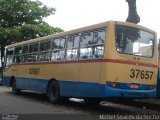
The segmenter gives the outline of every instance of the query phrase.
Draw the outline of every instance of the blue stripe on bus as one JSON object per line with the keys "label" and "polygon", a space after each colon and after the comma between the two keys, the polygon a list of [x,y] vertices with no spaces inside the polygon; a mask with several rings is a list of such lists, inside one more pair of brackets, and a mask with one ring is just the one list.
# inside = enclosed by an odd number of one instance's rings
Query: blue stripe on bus
{"label": "blue stripe on bus", "polygon": [[3,75],[2,84],[4,86],[5,86],[9,87],[10,85],[10,77],[4,77]]}
{"label": "blue stripe on bus", "polygon": [[[156,96],[156,88],[155,88],[151,90],[143,89],[145,90],[133,89],[128,89],[128,84],[124,83],[122,84],[121,82],[121,85],[123,89],[119,88],[115,88],[108,86],[105,84],[94,83],[82,82],[67,81],[59,80],[60,91],[61,96],[76,97],[99,97],[103,98],[112,97],[119,97],[138,98],[146,98],[144,97],[151,98],[155,98]],[[18,78],[16,78],[17,86],[17,87],[21,89],[25,89],[39,93],[46,93],[47,91],[48,80],[40,79],[19,78]],[[9,77],[5,77],[3,80],[3,85],[5,86],[9,86]],[[142,88],[147,88],[146,85],[142,85],[141,84]]]}

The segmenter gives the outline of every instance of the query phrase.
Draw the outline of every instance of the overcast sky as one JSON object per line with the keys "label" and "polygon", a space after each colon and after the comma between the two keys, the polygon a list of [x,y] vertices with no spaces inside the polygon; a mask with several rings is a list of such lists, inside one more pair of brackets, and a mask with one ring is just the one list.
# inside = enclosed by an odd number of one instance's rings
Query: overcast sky
{"label": "overcast sky", "polygon": [[[44,20],[48,23],[55,27],[59,27],[65,30],[65,31],[78,28],[81,27],[98,23],[110,20],[125,21],[128,15],[128,5],[126,1],[127,0],[38,0],[40,1],[48,6],[53,7],[57,8],[56,9],[55,15],[53,15]],[[139,24],[154,30],[159,34],[160,34],[160,0],[137,0],[137,10],[139,15],[141,19],[141,21]]]}

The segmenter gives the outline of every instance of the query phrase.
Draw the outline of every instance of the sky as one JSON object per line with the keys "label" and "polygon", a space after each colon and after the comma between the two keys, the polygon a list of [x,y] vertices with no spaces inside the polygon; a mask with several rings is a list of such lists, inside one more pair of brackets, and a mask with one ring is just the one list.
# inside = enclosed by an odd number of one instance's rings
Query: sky
{"label": "sky", "polygon": [[[128,5],[126,1],[127,0],[38,0],[40,1],[46,5],[50,7],[54,7],[56,10],[55,15],[50,16],[46,18],[45,19],[46,22],[55,27],[59,27],[66,31],[86,26],[103,22],[110,20],[123,21],[125,21],[128,16]],[[137,24],[144,26],[153,30],[157,32],[158,33],[158,37],[160,37],[160,13],[159,15],[160,9],[160,0],[137,0],[137,10],[139,17],[140,15],[141,21]]]}

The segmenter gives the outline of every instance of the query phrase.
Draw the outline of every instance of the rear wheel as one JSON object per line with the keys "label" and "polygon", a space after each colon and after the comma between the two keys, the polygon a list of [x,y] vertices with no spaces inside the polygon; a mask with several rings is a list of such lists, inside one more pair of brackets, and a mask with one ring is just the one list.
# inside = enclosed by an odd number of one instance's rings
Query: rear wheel
{"label": "rear wheel", "polygon": [[49,101],[52,103],[54,103],[54,104],[59,102],[60,98],[60,91],[58,83],[55,81],[54,81],[50,83],[48,90]]}
{"label": "rear wheel", "polygon": [[101,101],[101,99],[95,98],[85,98],[83,99],[86,104],[99,104]]}
{"label": "rear wheel", "polygon": [[20,89],[17,88],[16,84],[16,80],[14,78],[12,81],[12,93],[16,95],[20,93]]}

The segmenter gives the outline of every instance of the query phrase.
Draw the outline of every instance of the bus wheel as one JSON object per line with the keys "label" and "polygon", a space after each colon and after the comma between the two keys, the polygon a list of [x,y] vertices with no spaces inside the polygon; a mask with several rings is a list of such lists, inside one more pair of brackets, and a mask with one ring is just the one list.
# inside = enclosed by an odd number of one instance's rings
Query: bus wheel
{"label": "bus wheel", "polygon": [[99,104],[101,101],[101,99],[95,98],[83,98],[84,102],[87,104]]}
{"label": "bus wheel", "polygon": [[12,93],[16,95],[20,93],[20,88],[19,90],[16,86],[16,80],[13,80],[12,83]]}
{"label": "bus wheel", "polygon": [[54,81],[50,83],[48,90],[49,101],[54,104],[58,103],[60,99],[60,92],[58,83],[55,81]]}

